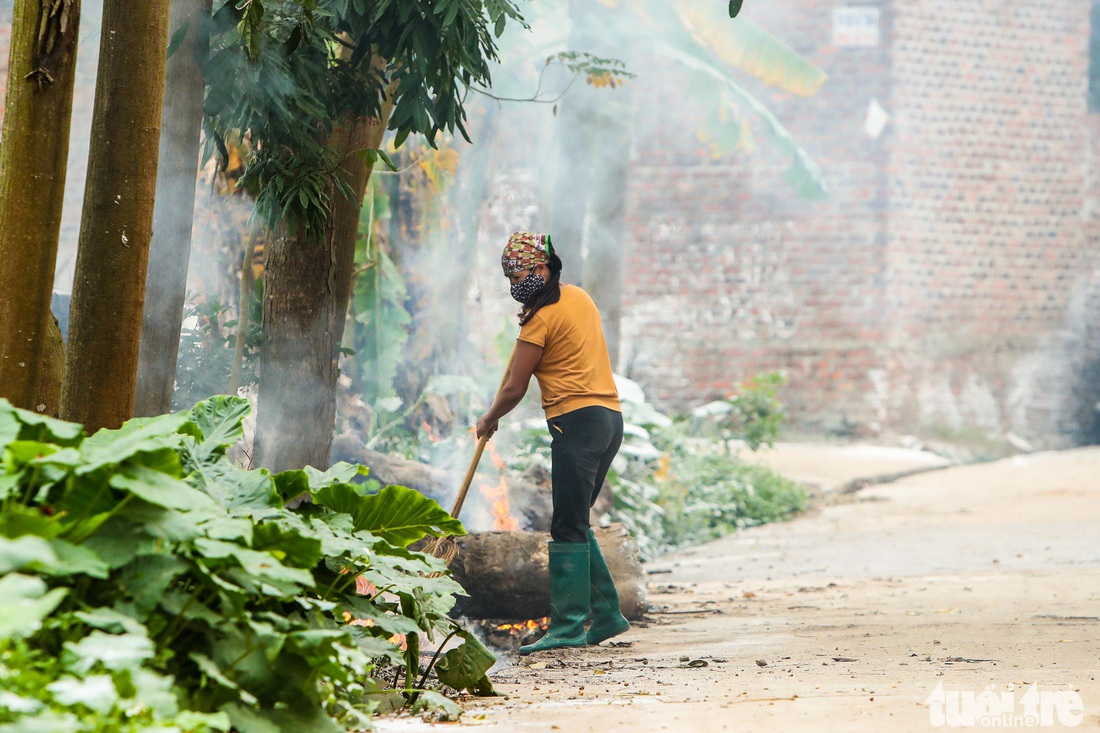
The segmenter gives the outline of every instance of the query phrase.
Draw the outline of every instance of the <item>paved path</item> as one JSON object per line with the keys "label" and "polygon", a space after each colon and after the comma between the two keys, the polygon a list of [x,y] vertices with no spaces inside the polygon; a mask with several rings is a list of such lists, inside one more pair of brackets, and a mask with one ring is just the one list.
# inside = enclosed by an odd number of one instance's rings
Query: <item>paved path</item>
{"label": "paved path", "polygon": [[[990,690],[1005,707],[1000,727],[1021,730],[1100,729],[1100,448],[1022,456],[993,463],[936,470],[863,490],[846,502],[828,506],[787,523],[756,528],[650,563],[652,603],[660,610],[646,626],[625,634],[626,648],[602,647],[514,659],[493,677],[507,698],[470,702],[461,724],[448,730],[611,732],[618,731],[932,731],[953,703]],[[927,457],[892,455],[866,448],[803,448],[782,445],[773,459],[802,471],[800,478],[828,489],[856,478],[917,468]],[[416,720],[389,720],[379,726],[384,732],[432,729]],[[1050,720],[1025,721],[1028,700],[1043,702]],[[982,723],[965,709],[955,723]]]}

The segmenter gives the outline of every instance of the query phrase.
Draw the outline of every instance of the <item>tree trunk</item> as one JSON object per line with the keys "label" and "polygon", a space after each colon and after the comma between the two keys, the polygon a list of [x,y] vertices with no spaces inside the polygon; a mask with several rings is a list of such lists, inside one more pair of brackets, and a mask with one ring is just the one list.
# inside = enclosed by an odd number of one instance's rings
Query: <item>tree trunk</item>
{"label": "tree trunk", "polygon": [[26,1],[16,2],[14,9],[4,120],[0,146],[0,346],[0,395],[19,407],[33,410],[39,404],[38,367],[46,350],[46,333],[50,320],[50,306],[66,176],[81,0],[66,0],[51,10],[52,4]]}
{"label": "tree trunk", "polygon": [[104,5],[99,73],[97,80],[88,170],[75,275],[62,410],[63,418],[83,423],[90,432],[103,428],[116,428],[133,415],[146,274],[153,215],[161,115],[163,105],[169,0],[107,0]]}
{"label": "tree trunk", "polygon": [[[486,532],[457,537],[458,553],[450,567],[456,578],[471,596],[457,598],[455,612],[469,617],[512,620],[538,619],[549,615],[548,532]],[[630,620],[640,619],[648,609],[644,571],[640,563],[636,544],[622,524],[596,529],[597,539],[615,582],[623,614]]]}
{"label": "tree trunk", "polygon": [[288,232],[284,226],[271,233],[267,240],[264,278],[262,359],[253,462],[274,472],[310,465],[323,470],[327,465],[335,417],[334,400],[326,399],[326,384],[335,383],[337,372],[336,356],[338,345],[328,315],[335,298],[337,256],[330,240],[312,239],[304,231]]}
{"label": "tree trunk", "polygon": [[164,103],[153,222],[139,358],[139,366],[134,413],[140,417],[167,413],[171,408],[191,246],[196,184],[199,165],[199,148],[203,114],[204,86],[201,60],[207,52],[209,0],[171,0],[169,28],[172,33],[188,23],[186,36],[167,62]]}
{"label": "tree trunk", "polygon": [[351,290],[356,240],[363,197],[373,166],[359,152],[380,147],[392,107],[392,94],[387,93],[378,119],[358,119],[333,132],[333,144],[341,154],[341,165],[337,175],[343,175],[356,195],[353,201],[336,195],[322,241],[310,241],[300,233],[292,237],[284,231],[275,233],[268,242],[264,281],[262,368],[258,404],[254,463],[276,472],[308,465],[321,469],[328,467],[335,421],[339,353]]}

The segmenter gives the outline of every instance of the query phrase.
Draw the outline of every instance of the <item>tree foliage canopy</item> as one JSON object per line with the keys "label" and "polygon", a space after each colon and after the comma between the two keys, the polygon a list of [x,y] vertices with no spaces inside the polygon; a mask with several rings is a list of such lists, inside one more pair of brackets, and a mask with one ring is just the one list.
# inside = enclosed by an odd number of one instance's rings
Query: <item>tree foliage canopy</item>
{"label": "tree foliage canopy", "polygon": [[[208,89],[205,108],[209,143],[216,148],[231,131],[249,131],[253,144],[252,160],[241,182],[257,196],[257,215],[269,226],[285,221],[289,227],[320,232],[335,195],[349,195],[347,183],[334,174],[340,164],[327,141],[332,130],[347,120],[378,115],[384,93],[392,95],[395,105],[388,126],[396,132],[395,144],[400,145],[412,133],[422,133],[433,145],[439,132],[458,132],[466,138],[464,99],[469,86],[490,84],[490,62],[497,58],[496,40],[510,21],[524,22],[513,0],[214,0],[211,21],[211,51],[204,68]],[[384,155],[377,151],[359,151],[366,156]]]}

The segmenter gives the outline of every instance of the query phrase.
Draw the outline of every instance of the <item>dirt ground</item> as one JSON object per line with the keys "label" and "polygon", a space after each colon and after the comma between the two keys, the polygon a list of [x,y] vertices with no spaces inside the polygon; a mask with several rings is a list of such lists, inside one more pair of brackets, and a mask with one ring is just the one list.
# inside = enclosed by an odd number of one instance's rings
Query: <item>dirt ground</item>
{"label": "dirt ground", "polygon": [[[467,701],[461,723],[430,725],[416,719],[387,719],[377,725],[382,732],[438,730],[611,732],[618,731],[929,731],[941,727],[1100,730],[1100,448],[1026,455],[988,464],[941,468],[944,462],[924,452],[866,447],[786,445],[760,459],[813,487],[824,497],[818,508],[786,523],[755,528],[648,564],[653,612],[646,622],[615,640],[621,644],[508,658],[491,674],[502,698]],[[925,472],[844,495],[854,479],[920,470]],[[986,707],[968,704],[984,692]]]}

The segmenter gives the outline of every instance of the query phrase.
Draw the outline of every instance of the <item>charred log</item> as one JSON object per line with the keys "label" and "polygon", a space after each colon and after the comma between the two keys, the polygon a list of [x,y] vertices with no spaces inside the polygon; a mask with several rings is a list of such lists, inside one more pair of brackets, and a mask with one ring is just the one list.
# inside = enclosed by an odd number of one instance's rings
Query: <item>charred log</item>
{"label": "charred log", "polygon": [[[472,618],[521,619],[540,618],[549,615],[548,549],[549,534],[544,532],[484,532],[457,538],[459,553],[450,566],[455,576],[471,596],[467,598],[459,597],[455,612]],[[648,607],[644,573],[639,558],[636,544],[622,524],[596,530],[597,538],[616,584],[623,614],[631,620],[642,618]]]}

